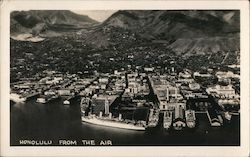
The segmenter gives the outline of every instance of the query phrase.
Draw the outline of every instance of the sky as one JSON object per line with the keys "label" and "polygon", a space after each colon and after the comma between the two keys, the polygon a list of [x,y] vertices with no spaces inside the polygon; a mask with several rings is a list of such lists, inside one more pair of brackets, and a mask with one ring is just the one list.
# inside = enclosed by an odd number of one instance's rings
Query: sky
{"label": "sky", "polygon": [[108,17],[110,17],[113,13],[117,11],[118,10],[70,10],[73,12],[78,13],[76,14],[86,15],[95,20],[101,22],[105,21]]}

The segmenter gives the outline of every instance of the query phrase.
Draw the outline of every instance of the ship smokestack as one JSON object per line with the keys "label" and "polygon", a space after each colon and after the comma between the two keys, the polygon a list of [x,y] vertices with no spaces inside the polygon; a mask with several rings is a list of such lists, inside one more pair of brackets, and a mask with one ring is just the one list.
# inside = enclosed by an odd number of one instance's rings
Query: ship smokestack
{"label": "ship smokestack", "polygon": [[109,114],[109,102],[107,98],[105,100],[105,113],[106,115]]}
{"label": "ship smokestack", "polygon": [[119,118],[118,118],[121,122],[122,118],[122,114],[119,114]]}

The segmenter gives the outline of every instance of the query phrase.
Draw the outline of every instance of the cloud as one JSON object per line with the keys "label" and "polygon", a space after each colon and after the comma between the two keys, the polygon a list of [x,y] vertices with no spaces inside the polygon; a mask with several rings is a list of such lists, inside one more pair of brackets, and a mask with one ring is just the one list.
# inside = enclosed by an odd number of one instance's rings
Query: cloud
{"label": "cloud", "polygon": [[76,14],[86,15],[95,20],[101,22],[105,21],[108,17],[110,17],[113,13],[117,11],[118,10],[70,10],[73,12],[78,13]]}

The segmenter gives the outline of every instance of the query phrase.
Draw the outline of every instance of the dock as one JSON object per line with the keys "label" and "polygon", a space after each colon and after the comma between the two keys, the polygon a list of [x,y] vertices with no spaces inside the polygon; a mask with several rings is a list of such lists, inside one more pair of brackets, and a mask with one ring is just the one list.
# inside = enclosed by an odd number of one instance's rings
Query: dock
{"label": "dock", "polygon": [[25,95],[23,96],[27,99],[31,98],[40,94],[40,92],[33,92],[35,93],[31,93],[27,95]]}
{"label": "dock", "polygon": [[210,110],[206,111],[207,116],[209,120],[211,126],[217,126],[215,127],[221,126],[223,122],[222,123],[221,117],[219,117],[216,113],[214,109],[214,112],[211,108]]}
{"label": "dock", "polygon": [[210,116],[207,110],[206,112],[207,116],[211,125],[212,125],[212,121]]}

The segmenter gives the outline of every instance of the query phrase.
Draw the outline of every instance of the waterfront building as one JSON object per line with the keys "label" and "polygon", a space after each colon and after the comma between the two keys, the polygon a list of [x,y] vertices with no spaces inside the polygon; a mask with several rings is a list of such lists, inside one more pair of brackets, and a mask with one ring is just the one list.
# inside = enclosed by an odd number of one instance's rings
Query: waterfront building
{"label": "waterfront building", "polygon": [[61,89],[57,90],[57,93],[62,96],[67,95],[72,95],[72,93],[70,89]]}
{"label": "waterfront building", "polygon": [[178,105],[178,103],[175,107],[174,115],[173,126],[175,130],[181,130],[186,126],[185,119],[185,113],[184,109],[182,105]]}
{"label": "waterfront building", "polygon": [[26,98],[21,95],[15,93],[11,93],[10,96],[10,100],[17,103],[24,102],[26,101]]}

